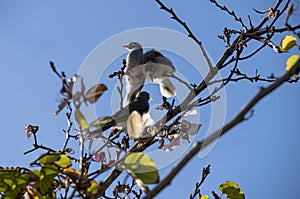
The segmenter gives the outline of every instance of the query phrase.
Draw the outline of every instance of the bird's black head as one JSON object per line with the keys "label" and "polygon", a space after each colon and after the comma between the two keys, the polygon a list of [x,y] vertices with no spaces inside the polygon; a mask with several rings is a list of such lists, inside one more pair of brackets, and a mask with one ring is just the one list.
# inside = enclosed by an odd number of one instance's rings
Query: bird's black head
{"label": "bird's black head", "polygon": [[150,94],[148,92],[142,91],[144,92],[140,92],[137,97],[137,99],[139,99],[146,100],[146,101],[150,100]]}

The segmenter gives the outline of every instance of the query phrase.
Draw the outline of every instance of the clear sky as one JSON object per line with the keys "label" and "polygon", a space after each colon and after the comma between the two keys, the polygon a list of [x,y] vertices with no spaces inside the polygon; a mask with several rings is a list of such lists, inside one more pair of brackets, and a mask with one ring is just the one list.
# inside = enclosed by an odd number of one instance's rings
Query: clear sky
{"label": "clear sky", "polygon": [[[27,124],[40,125],[39,142],[57,149],[61,149],[65,138],[62,129],[68,127],[63,112],[55,119],[52,114],[57,108],[61,81],[50,71],[49,60],[54,61],[58,69],[64,71],[70,76],[77,72],[85,59],[96,46],[116,34],[136,28],[155,27],[171,29],[185,34],[184,29],[174,21],[153,1],[99,1],[59,0],[45,1],[32,0],[24,1],[0,1],[0,33],[1,87],[2,91],[0,107],[1,113],[1,155],[0,166],[26,166],[38,156],[39,152],[24,156],[23,152],[31,148],[32,142],[26,139],[24,128]],[[161,194],[156,198],[188,198],[193,191],[195,182],[200,179],[202,168],[211,163],[211,173],[202,188],[202,193],[210,195],[211,190],[217,191],[219,185],[226,180],[237,182],[245,193],[247,198],[296,198],[300,177],[298,170],[300,166],[300,151],[298,126],[300,105],[299,84],[285,84],[255,106],[254,117],[232,129],[229,134],[221,138],[208,155],[203,158],[195,157]],[[213,61],[217,61],[225,50],[224,43],[216,36],[221,34],[224,27],[234,28],[240,30],[240,26],[229,16],[215,7],[208,1],[184,1],[166,1],[167,5],[173,7],[175,11],[189,26],[202,42]],[[292,51],[286,54],[278,54],[269,47],[262,53],[245,62],[241,62],[239,70],[254,75],[256,68],[264,78],[272,73],[278,76],[284,73],[286,59],[293,53],[299,53],[299,51]],[[235,115],[245,103],[259,91],[259,87],[267,84],[244,82],[232,83],[226,87],[226,121]],[[247,21],[247,15],[253,15],[252,21],[255,25],[264,17],[256,13],[251,9],[266,10],[274,5],[276,1],[241,1],[233,0],[227,6]],[[119,59],[111,61],[115,67],[121,66],[121,59],[125,57],[126,52],[121,46],[125,44],[121,42],[106,50],[121,52]],[[167,56],[172,60],[178,73],[185,73],[185,62],[170,52]],[[96,107],[104,109],[101,104],[110,103],[109,95],[104,94]],[[204,126],[196,140],[205,135],[205,113],[200,119]],[[156,44],[159,39],[151,37],[146,45]],[[253,42],[248,46],[247,52],[260,44]],[[162,178],[173,165],[161,170]],[[275,37],[273,42],[279,44],[282,37]],[[299,23],[299,19],[292,18],[291,23]],[[193,79],[193,72],[184,77]],[[107,73],[112,72],[117,68],[108,68]],[[223,71],[221,75],[226,76],[228,71]],[[110,56],[103,53],[103,59]],[[97,114],[102,115],[101,110],[97,110]],[[72,147],[77,148],[77,144],[73,143]],[[114,80],[107,80],[108,85]],[[101,82],[106,83],[102,77]],[[106,68],[109,66],[98,66]]]}

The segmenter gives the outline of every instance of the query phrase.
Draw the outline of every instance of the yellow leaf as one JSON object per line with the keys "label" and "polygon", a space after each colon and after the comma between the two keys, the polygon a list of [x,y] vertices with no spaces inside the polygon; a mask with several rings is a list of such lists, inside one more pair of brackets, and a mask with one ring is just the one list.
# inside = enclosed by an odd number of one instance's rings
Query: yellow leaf
{"label": "yellow leaf", "polygon": [[[289,71],[298,60],[300,57],[299,55],[291,55],[293,56],[289,57],[286,63],[286,71]],[[299,75],[295,74],[292,76],[296,78],[296,77]]]}
{"label": "yellow leaf", "polygon": [[209,199],[209,196],[207,195],[202,195],[200,199]]}
{"label": "yellow leaf", "polygon": [[89,127],[88,123],[85,118],[84,116],[79,109],[76,109],[75,112],[75,119],[76,121],[82,129],[87,129]]}
{"label": "yellow leaf", "polygon": [[280,49],[281,51],[286,52],[294,46],[296,45],[296,39],[295,37],[291,35],[288,35],[284,37],[281,42]]}

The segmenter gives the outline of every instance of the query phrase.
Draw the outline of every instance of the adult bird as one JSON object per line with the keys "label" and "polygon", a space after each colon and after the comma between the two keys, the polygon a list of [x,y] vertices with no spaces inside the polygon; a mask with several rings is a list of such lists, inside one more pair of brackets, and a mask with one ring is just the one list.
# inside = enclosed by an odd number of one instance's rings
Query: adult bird
{"label": "adult bird", "polygon": [[135,42],[132,42],[122,47],[126,48],[129,52],[126,58],[126,63],[127,65],[124,71],[125,75],[126,87],[126,94],[124,99],[123,106],[124,107],[134,100],[137,94],[143,87],[145,80],[145,74],[144,74],[142,66],[143,62],[143,51],[142,47],[139,43]]}
{"label": "adult bird", "polygon": [[176,95],[176,88],[172,83],[169,78],[176,71],[171,61],[160,53],[159,51],[152,49],[154,50],[147,51],[144,55],[142,47],[138,42],[132,42],[127,45],[122,46],[129,50],[126,60],[127,66],[125,69],[126,83],[126,93],[123,105],[126,106],[135,99],[136,95],[143,87],[146,78],[148,78],[151,82],[159,84],[161,94],[166,97],[170,97]]}

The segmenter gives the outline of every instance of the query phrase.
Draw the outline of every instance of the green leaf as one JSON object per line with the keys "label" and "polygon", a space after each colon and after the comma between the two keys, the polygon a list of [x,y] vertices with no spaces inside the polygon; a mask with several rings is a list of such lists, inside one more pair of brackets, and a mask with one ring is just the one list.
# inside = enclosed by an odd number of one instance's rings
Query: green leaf
{"label": "green leaf", "polygon": [[76,121],[82,129],[87,129],[89,126],[87,121],[84,116],[79,109],[76,109],[75,112],[75,119]]}
{"label": "green leaf", "polygon": [[294,46],[296,45],[296,39],[295,37],[291,35],[288,35],[284,37],[281,42],[280,49],[281,51],[286,52]]}
{"label": "green leaf", "polygon": [[105,116],[100,118],[99,118],[96,120],[90,123],[90,127],[102,128],[102,127],[108,123],[113,121],[113,118],[109,116]]}
{"label": "green leaf", "polygon": [[103,93],[103,92],[107,90],[107,87],[103,84],[98,84],[89,89],[85,95],[85,99],[91,103],[92,103],[96,102]]}
{"label": "green leaf", "polygon": [[59,160],[60,158],[59,154],[44,154],[41,156],[40,157],[38,161],[38,163],[43,164],[51,164]]}
{"label": "green leaf", "polygon": [[[66,154],[60,153],[56,153],[52,154],[45,154],[40,157],[38,161],[41,164],[47,165],[48,164],[52,164],[57,166],[61,168],[65,168],[71,166],[71,162],[69,158]],[[54,168],[55,167],[51,168],[54,169]]]}
{"label": "green leaf", "polygon": [[151,159],[150,157],[140,152],[135,152],[137,153],[132,153],[127,156],[126,157],[124,161],[126,171],[130,174],[136,179],[142,180],[141,181],[145,184],[154,184],[159,182],[159,175],[155,164]]}
{"label": "green leaf", "polygon": [[91,185],[87,188],[87,192],[93,195],[97,194],[98,192],[98,185],[96,181],[92,180],[90,181]]}
{"label": "green leaf", "polygon": [[54,177],[51,175],[45,176],[47,175],[40,175],[39,187],[41,194],[45,195],[46,194],[52,191],[52,184],[54,180]]}
{"label": "green leaf", "polygon": [[58,174],[59,172],[59,168],[55,165],[49,164],[47,164],[41,168],[41,173],[43,173],[43,175],[54,175],[54,176]]}
{"label": "green leaf", "polygon": [[59,157],[60,157],[58,161],[55,161],[55,164],[60,167],[62,168],[66,168],[71,166],[71,161],[69,157],[65,154],[60,154]]}
{"label": "green leaf", "polygon": [[219,190],[224,194],[228,197],[226,198],[235,199],[244,199],[245,197],[244,193],[240,188],[235,182],[227,181],[223,183],[219,186]]}
{"label": "green leaf", "polygon": [[[289,57],[286,63],[286,71],[289,71],[298,60],[300,57],[299,55],[293,55]],[[292,76],[296,78],[296,77],[299,75],[295,74]],[[298,74],[300,69],[299,67]]]}

